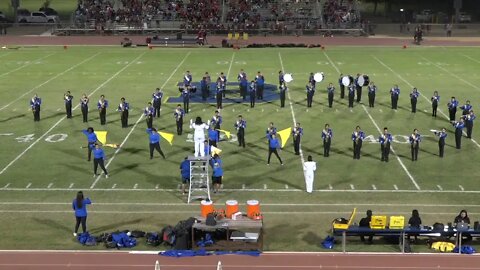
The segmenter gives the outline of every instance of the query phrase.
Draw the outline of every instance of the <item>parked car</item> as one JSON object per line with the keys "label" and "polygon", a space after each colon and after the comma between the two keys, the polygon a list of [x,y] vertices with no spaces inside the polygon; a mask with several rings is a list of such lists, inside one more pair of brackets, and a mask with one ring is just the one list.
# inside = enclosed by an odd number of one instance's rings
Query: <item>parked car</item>
{"label": "parked car", "polygon": [[32,12],[31,14],[27,15],[17,15],[17,18],[18,22],[23,23],[54,23],[59,21],[58,16],[50,16],[46,14],[43,12]]}
{"label": "parked car", "polygon": [[460,12],[458,20],[459,23],[470,23],[472,19],[471,20],[471,15],[467,14],[469,13],[464,12]]}
{"label": "parked car", "polygon": [[416,13],[415,20],[416,22],[423,23],[428,23],[432,21],[433,13],[431,10],[427,9],[426,9],[421,12],[417,14]]}

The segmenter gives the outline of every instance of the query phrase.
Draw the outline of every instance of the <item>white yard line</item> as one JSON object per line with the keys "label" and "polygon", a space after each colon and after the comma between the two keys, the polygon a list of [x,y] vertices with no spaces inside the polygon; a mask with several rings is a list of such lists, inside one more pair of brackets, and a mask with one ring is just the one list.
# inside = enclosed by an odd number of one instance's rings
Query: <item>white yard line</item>
{"label": "white yard line", "polygon": [[60,73],[59,73],[46,81],[36,86],[28,91],[24,93],[20,96],[14,100],[9,103],[5,105],[0,108],[0,111],[3,110],[19,100],[28,94],[39,88],[44,85],[57,78],[70,71],[88,61],[94,58],[100,54],[100,51],[92,56],[86,59],[79,63],[78,63],[71,67]]}
{"label": "white yard line", "polygon": [[[291,98],[290,91],[287,91],[287,96],[289,101],[290,109],[294,127],[297,125],[297,121],[295,115],[295,113],[293,107],[293,103]],[[300,144],[300,149],[299,149],[301,161],[302,169],[304,176],[305,178],[304,165],[305,161],[301,143]],[[282,57],[280,52],[279,51],[278,55],[282,71],[286,72],[285,71],[285,70]]]}
{"label": "white yard line", "polygon": [[56,53],[52,53],[37,59],[36,60],[28,61],[29,62],[21,66],[7,72],[2,74],[0,74],[0,78],[14,72],[26,67],[33,64],[37,61],[39,61],[46,58],[51,56],[55,54]]}
{"label": "white yard line", "polygon": [[[406,83],[409,87],[413,88],[414,86],[400,75],[397,73],[390,67],[383,62],[378,58],[377,57],[372,55],[373,58],[383,66],[389,70],[400,79]],[[438,109],[439,112],[448,120],[449,120],[449,117],[440,109]],[[426,100],[431,104],[431,100],[429,99],[420,92],[420,96],[424,98]],[[473,139],[470,139],[476,146],[480,148],[480,144],[472,138]],[[464,130],[463,134],[466,135],[465,131]]]}
{"label": "white yard line", "polygon": [[[396,153],[392,145],[391,148],[393,154],[394,154],[397,160],[400,164],[402,168],[405,172],[409,178],[412,183],[413,183],[417,190],[421,189],[410,172],[408,170],[402,161]],[[361,106],[368,116],[371,121],[374,125],[379,133],[382,134],[382,132],[378,125],[366,108],[363,104]],[[326,52],[323,52],[325,56],[328,60],[333,68],[337,71],[338,74],[342,74],[341,73],[339,69],[327,54]]]}
{"label": "white yard line", "polygon": [[232,56],[228,70],[226,75],[227,79],[227,83],[228,81],[229,75],[231,71],[232,66],[234,59],[235,55],[235,51],[232,55]]}
{"label": "white yard line", "polygon": [[[39,142],[65,119],[66,119],[66,116],[64,116],[59,120],[56,123],[36,140],[31,144],[22,152],[0,171],[0,175],[2,174],[11,166],[18,160],[29,150]],[[142,57],[145,53],[143,53],[137,57],[122,68],[101,84],[94,90],[88,95],[90,96],[95,93],[105,85],[115,78],[116,77],[133,63]],[[80,105],[80,103],[79,103],[72,109],[77,109]]]}
{"label": "white yard line", "polygon": [[461,81],[470,86],[475,90],[478,90],[478,86],[475,85],[466,80],[451,72],[447,69],[443,68],[445,67],[440,66],[426,58],[422,56],[421,58],[422,58],[426,61],[439,69],[443,70],[444,71],[454,77]]}
{"label": "white yard line", "polygon": [[[124,139],[121,144],[114,153],[113,155],[108,162],[105,167],[108,168],[108,167],[113,161],[118,153],[119,153],[126,142],[135,129],[138,124],[142,119],[144,115],[142,113],[132,128]],[[191,53],[192,52],[188,52],[186,56],[183,59],[177,66],[173,72],[170,75],[165,82],[159,89],[163,89],[167,84],[180,67],[181,66],[182,66],[185,61]],[[95,180],[90,187],[90,189],[93,189],[100,179],[101,175],[100,173],[99,177],[98,175]],[[134,61],[130,62],[130,64],[129,65],[137,60],[136,58]],[[137,190],[139,189],[135,189],[133,190]]]}
{"label": "white yard line", "polygon": [[480,63],[480,61],[469,56],[464,54],[459,54],[477,63]]}

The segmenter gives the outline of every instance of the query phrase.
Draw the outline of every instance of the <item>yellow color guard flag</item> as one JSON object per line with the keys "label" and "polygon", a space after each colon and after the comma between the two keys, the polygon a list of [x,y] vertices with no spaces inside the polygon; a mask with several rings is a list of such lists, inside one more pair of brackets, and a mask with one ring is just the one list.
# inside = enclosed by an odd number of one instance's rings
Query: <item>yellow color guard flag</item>
{"label": "yellow color guard flag", "polygon": [[231,135],[231,132],[224,130],[218,129],[218,131],[224,132],[227,138],[230,139]]}
{"label": "yellow color guard flag", "polygon": [[103,145],[105,145],[107,140],[106,141],[107,135],[107,131],[95,131],[94,133],[96,134],[97,138],[98,141]]}
{"label": "yellow color guard flag", "polygon": [[211,151],[210,151],[211,153],[212,158],[215,154],[220,155],[222,151],[222,150],[213,146],[211,146]]}
{"label": "yellow color guard flag", "polygon": [[159,132],[159,133],[165,140],[169,142],[169,143],[171,146],[173,141],[174,135],[175,134],[163,132]]}
{"label": "yellow color guard flag", "polygon": [[283,148],[288,140],[291,134],[292,130],[292,128],[288,128],[277,132],[280,137],[281,141],[281,148]]}

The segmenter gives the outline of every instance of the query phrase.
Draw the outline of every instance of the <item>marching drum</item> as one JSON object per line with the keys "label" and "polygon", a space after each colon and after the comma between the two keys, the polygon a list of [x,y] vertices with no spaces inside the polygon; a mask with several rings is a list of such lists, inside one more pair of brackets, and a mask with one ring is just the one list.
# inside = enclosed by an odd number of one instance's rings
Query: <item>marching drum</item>
{"label": "marching drum", "polygon": [[323,73],[321,71],[320,73],[316,73],[314,74],[314,78],[315,82],[319,82],[323,81],[324,77]]}
{"label": "marching drum", "polygon": [[208,214],[213,213],[214,211],[214,206],[212,201],[208,200],[202,200],[201,203],[201,216],[206,218]]}
{"label": "marching drum", "polygon": [[358,79],[358,85],[361,86],[368,86],[370,81],[368,75],[360,75]]}
{"label": "marching drum", "polygon": [[353,80],[352,81],[351,76],[346,76],[342,77],[342,81],[341,79],[343,85],[347,87],[348,87]]}
{"label": "marching drum", "polygon": [[238,212],[238,201],[234,200],[227,200],[225,204],[226,204],[226,217],[228,218],[232,218],[232,215]]}
{"label": "marching drum", "polygon": [[288,73],[284,75],[284,81],[288,83],[292,81],[293,81],[293,77],[292,74]]}

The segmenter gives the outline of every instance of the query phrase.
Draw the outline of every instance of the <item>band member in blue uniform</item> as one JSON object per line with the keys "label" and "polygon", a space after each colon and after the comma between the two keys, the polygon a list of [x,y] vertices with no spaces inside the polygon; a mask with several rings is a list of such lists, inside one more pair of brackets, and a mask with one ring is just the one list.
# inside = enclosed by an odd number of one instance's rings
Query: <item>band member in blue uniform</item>
{"label": "band member in blue uniform", "polygon": [[384,127],[383,132],[383,134],[379,136],[379,140],[381,148],[381,161],[383,161],[388,162],[389,160],[390,146],[393,139],[392,135],[388,132],[388,128],[386,127]]}
{"label": "band member in blue uniform", "polygon": [[462,116],[468,115],[470,111],[471,109],[472,111],[472,105],[470,104],[470,100],[466,100],[466,103],[464,105],[460,106],[460,108],[462,111]]}
{"label": "band member in blue uniform", "polygon": [[368,89],[369,107],[371,107],[373,108],[375,104],[375,100],[376,96],[377,88],[373,81],[369,83]]}
{"label": "band member in blue uniform", "polygon": [[101,125],[105,125],[106,123],[106,110],[108,107],[108,101],[106,100],[104,95],[102,95],[101,94],[100,99],[97,104],[97,108],[99,112],[100,119],[100,123]]}
{"label": "band member in blue uniform", "polygon": [[357,76],[354,81],[355,82],[356,92],[356,102],[359,103],[361,102],[362,92],[362,86],[364,85],[360,85],[358,82],[358,80],[360,76],[361,75],[357,73]]}
{"label": "band member in blue uniform", "polygon": [[220,135],[220,131],[217,131],[221,129],[221,124],[223,123],[223,119],[218,110],[216,110],[214,116],[212,116],[210,123],[210,124],[214,126],[214,128],[217,132],[218,134],[218,138],[220,138],[219,133]]}
{"label": "band member in blue uniform", "polygon": [[314,78],[314,74],[312,71],[309,75],[308,83],[309,82],[315,89],[316,87],[316,82]]}
{"label": "band member in blue uniform", "polygon": [[179,169],[180,168],[182,180],[182,194],[185,195],[186,193],[186,185],[189,183],[190,179],[190,162],[188,159],[188,157],[185,157],[185,158],[180,165]]}
{"label": "band member in blue uniform", "polygon": [[213,124],[211,124],[208,130],[208,135],[209,145],[216,147],[219,141],[219,131],[215,129],[215,128]]}
{"label": "band member in blue uniform", "polygon": [[266,130],[266,138],[269,139],[272,135],[276,135],[277,131],[276,127],[275,127],[273,122],[270,122],[268,128]]}
{"label": "band member in blue uniform", "polygon": [[353,159],[360,159],[361,154],[361,150],[363,142],[363,141],[365,138],[365,133],[361,130],[360,126],[356,126],[356,128],[354,132],[352,134],[351,138],[353,142]]}
{"label": "band member in blue uniform", "polygon": [[458,102],[453,95],[449,103],[447,103],[449,114],[449,118],[450,122],[455,122],[457,109],[458,103]]}
{"label": "band member in blue uniform", "polygon": [[238,115],[238,118],[234,125],[234,127],[237,131],[237,135],[239,144],[239,146],[245,148],[245,134],[246,124],[246,120],[243,119],[242,115]]}
{"label": "band member in blue uniform", "polygon": [[[153,117],[157,117],[158,118],[160,117],[161,105],[163,96],[163,92],[160,88],[156,88],[155,92],[152,95],[152,100],[154,111]],[[148,127],[151,128],[151,127],[152,126]]]}
{"label": "band member in blue uniform", "polygon": [[284,78],[284,74],[282,70],[280,70],[279,73],[278,78],[279,82],[279,86],[283,84],[285,82]]}
{"label": "band member in blue uniform", "polygon": [[281,108],[285,107],[286,91],[288,91],[288,89],[285,83],[282,83],[279,87],[280,102],[280,106]]}
{"label": "band member in blue uniform", "polygon": [[259,70],[256,75],[255,80],[257,88],[257,99],[262,100],[263,100],[264,89],[265,79],[263,75]]}
{"label": "band member in blue uniform", "polygon": [[239,81],[240,95],[242,98],[244,102],[246,99],[247,92],[248,82],[247,76],[243,69],[241,69],[239,75],[238,73],[237,80]]}
{"label": "band member in blue uniform", "polygon": [[476,117],[473,111],[474,110],[470,110],[470,111],[467,115],[463,116],[465,124],[465,126],[467,130],[467,138],[471,139],[472,137],[473,125],[473,121],[474,121]]}
{"label": "band member in blue uniform", "polygon": [[442,128],[442,130],[438,132],[439,131],[435,131],[434,134],[439,137],[438,145],[439,147],[439,157],[442,158],[444,157],[444,152],[445,140],[447,136],[447,133],[445,128]]}
{"label": "band member in blue uniform", "polygon": [[353,108],[354,101],[356,88],[354,82],[350,82],[350,85],[348,87],[348,106],[349,108]]}
{"label": "band member in blue uniform", "polygon": [[299,125],[301,124],[297,122],[295,127],[292,130],[293,140],[295,155],[300,155],[300,148],[301,138],[303,135],[303,128]]}
{"label": "band member in blue uniform", "polygon": [[148,103],[144,110],[144,115],[146,120],[147,126],[147,128],[152,129],[153,122],[153,118],[156,113],[156,109],[153,107],[151,102],[148,102]]}
{"label": "band member in blue uniform", "polygon": [[307,100],[307,107],[312,107],[314,92],[315,94],[315,89],[313,85],[310,83],[309,82],[306,86]]}
{"label": "band member in blue uniform", "polygon": [[397,110],[398,106],[398,102],[400,91],[398,85],[394,85],[394,87],[390,89],[391,101],[391,108],[395,110]]}
{"label": "band member in blue uniform", "polygon": [[88,127],[86,130],[82,130],[82,133],[87,136],[87,143],[88,161],[92,160],[91,159],[91,154],[94,148],[95,148],[95,144],[97,143],[97,137],[95,133],[94,134],[94,130],[92,127]]}
{"label": "band member in blue uniform", "polygon": [[345,96],[345,86],[342,82],[343,76],[343,74],[340,74],[340,76],[338,80],[339,85],[340,89],[340,97],[342,100]]}
{"label": "band member in blue uniform", "polygon": [[40,121],[40,113],[42,101],[40,97],[39,98],[37,94],[35,94],[33,98],[30,101],[30,106],[33,113],[34,118],[34,122]]}
{"label": "band member in blue uniform", "polygon": [[455,130],[455,137],[456,149],[461,149],[461,141],[463,129],[465,126],[465,124],[463,118],[460,118],[458,122],[455,121],[451,124],[454,126]]}
{"label": "band member in blue uniform", "polygon": [[66,117],[70,119],[71,117],[72,119],[72,104],[73,96],[72,96],[70,91],[67,91],[64,96],[64,99],[66,111]]}
{"label": "band member in blue uniform", "polygon": [[219,78],[217,79],[221,82],[220,83],[222,90],[222,97],[225,98],[226,94],[227,77],[225,76],[223,72],[221,72]]}
{"label": "band member in blue uniform", "polygon": [[221,82],[220,78],[219,78],[216,83],[216,97],[217,109],[221,109],[223,108],[222,103],[224,88],[222,81]]}
{"label": "band member in blue uniform", "polygon": [[185,111],[185,113],[189,113],[189,107],[190,95],[190,91],[189,86],[184,86],[184,87],[181,94],[183,99],[183,107]]}
{"label": "band member in blue uniform", "polygon": [[270,160],[272,152],[273,153],[273,155],[274,153],[280,162],[282,166],[283,164],[283,162],[281,158],[278,153],[277,149],[280,148],[280,143],[275,133],[271,134],[268,141],[269,149],[268,154],[267,165],[270,165]]}
{"label": "band member in blue uniform", "polygon": [[417,129],[414,129],[412,134],[409,136],[409,140],[411,147],[411,153],[412,161],[417,161],[419,149],[419,144],[421,140],[421,135],[419,134]]}
{"label": "band member in blue uniform", "polygon": [[183,118],[185,114],[184,110],[183,109],[180,104],[178,104],[173,114],[176,122],[177,132],[178,135],[182,135],[183,129]]}
{"label": "band member in blue uniform", "polygon": [[101,147],[97,142],[93,151],[94,158],[93,162],[94,170],[94,177],[96,177],[98,176],[97,171],[99,165],[101,169],[102,169],[105,175],[105,178],[108,178],[109,176],[104,164],[105,156],[104,150]]}
{"label": "band member in blue uniform", "polygon": [[209,87],[207,83],[206,77],[203,77],[200,83],[200,86],[202,98],[203,101],[207,101],[207,99],[209,95]]}
{"label": "band member in blue uniform", "polygon": [[184,76],[183,83],[186,89],[187,88],[190,86],[191,86],[192,80],[192,74],[191,76],[190,71],[187,71],[185,75]]}
{"label": "band member in blue uniform", "polygon": [[88,109],[89,97],[84,93],[81,99],[80,100],[81,110],[83,119],[83,123],[89,122],[88,121]]}
{"label": "band member in blue uniform", "polygon": [[329,153],[331,144],[331,141],[333,136],[333,132],[328,123],[327,123],[322,131],[322,135],[324,152],[324,157],[329,157]]}
{"label": "band member in blue uniform", "polygon": [[204,75],[207,86],[207,91],[209,97],[211,94],[211,78],[208,72],[204,72],[206,73]]}
{"label": "band member in blue uniform", "polygon": [[125,98],[123,97],[122,96],[121,101],[117,109],[117,111],[121,113],[121,118],[122,128],[128,128],[128,124],[129,108],[129,103],[125,101]]}
{"label": "band member in blue uniform", "polygon": [[165,159],[165,156],[160,146],[160,136],[156,129],[154,128],[147,128],[146,131],[148,135],[149,133],[149,145],[150,155],[150,159],[153,159],[153,156],[154,150],[157,150],[161,156]]}
{"label": "band member in blue uniform", "polygon": [[431,96],[432,110],[432,117],[435,117],[435,119],[437,115],[437,111],[438,105],[440,101],[440,97],[438,93],[438,91],[434,91],[434,93],[432,97]]}
{"label": "band member in blue uniform", "polygon": [[416,113],[416,108],[417,102],[419,95],[419,93],[416,87],[415,86],[410,94],[411,107],[411,111],[412,113]]}
{"label": "band member in blue uniform", "polygon": [[253,108],[255,107],[256,95],[257,88],[256,83],[254,80],[252,80],[249,85],[248,92],[249,90],[250,102],[250,107]]}
{"label": "band member in blue uniform", "polygon": [[334,98],[334,94],[335,88],[331,82],[327,88],[327,94],[329,107],[332,108]]}
{"label": "band member in blue uniform", "polygon": [[213,192],[215,193],[219,192],[219,190],[222,184],[223,172],[223,163],[217,153],[213,157],[209,162],[212,168],[213,168],[212,177]]}

